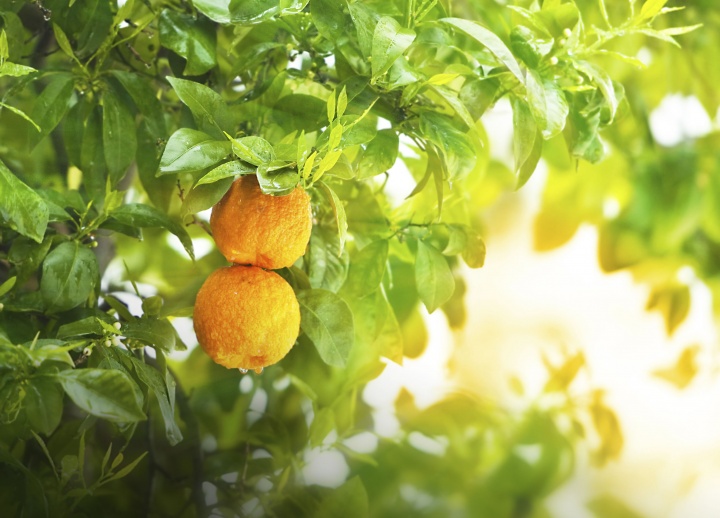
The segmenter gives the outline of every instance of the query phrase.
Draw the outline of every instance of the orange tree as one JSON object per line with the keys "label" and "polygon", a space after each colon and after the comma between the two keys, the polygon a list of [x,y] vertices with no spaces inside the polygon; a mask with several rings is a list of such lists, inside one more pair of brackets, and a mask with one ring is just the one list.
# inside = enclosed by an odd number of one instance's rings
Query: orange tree
{"label": "orange tree", "polygon": [[[573,401],[570,386],[583,361],[580,355],[551,370],[544,392],[562,395],[556,402],[513,413],[457,393],[420,412],[406,393],[395,404],[402,431],[361,452],[348,440],[374,431],[372,409],[359,397],[364,385],[381,374],[386,362],[421,355],[427,340],[420,308],[443,311],[453,327],[464,322],[462,265],[481,268],[485,254],[478,207],[528,181],[542,156],[566,169],[601,161],[607,150],[600,135],[630,111],[622,80],[639,44],[670,43],[693,28],[661,0],[618,2],[549,0],[506,4],[489,0],[196,0],[192,1],[4,0],[0,3],[0,456],[0,509],[4,516],[488,516],[548,516],[542,501],[571,474],[577,443],[593,432],[595,458],[600,463],[617,456],[623,444],[616,418],[599,397]],[[299,185],[310,194],[314,223],[305,255],[280,273],[299,300],[302,332],[288,356],[258,376],[217,366],[197,347],[182,361],[171,354],[187,348],[181,322],[191,315],[197,291],[212,271],[228,264],[217,250],[195,259],[194,244],[208,243],[208,213],[242,175],[254,175],[264,194],[284,197]],[[502,98],[512,105],[514,171],[491,159],[483,113]],[[326,488],[302,477],[312,449],[341,454],[348,472]],[[549,186],[545,235],[566,223]],[[277,236],[274,218],[237,220],[262,236]],[[412,433],[444,443],[441,457],[412,446]],[[263,310],[244,313],[248,335],[273,308],[264,301]],[[389,178],[410,173],[408,192],[391,192]],[[595,501],[593,509],[609,514],[616,504]],[[541,453],[530,461],[520,454],[527,445]],[[616,239],[625,226],[608,230]]]}

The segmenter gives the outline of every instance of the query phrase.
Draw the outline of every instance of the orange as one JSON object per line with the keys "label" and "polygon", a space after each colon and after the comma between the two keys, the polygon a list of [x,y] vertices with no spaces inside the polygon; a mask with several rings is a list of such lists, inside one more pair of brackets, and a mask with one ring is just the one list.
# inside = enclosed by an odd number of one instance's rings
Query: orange
{"label": "orange", "polygon": [[305,253],[312,227],[312,215],[309,195],[300,187],[295,188],[290,194],[283,196],[273,196],[264,194],[261,190],[255,175],[247,175],[236,180],[226,194],[214,207],[210,219],[210,224],[214,239],[218,247],[228,261],[238,264],[250,264],[267,269],[277,269],[290,266]]}
{"label": "orange", "polygon": [[277,274],[257,267],[236,265],[218,269],[208,277],[198,292],[194,309],[194,327],[200,345],[215,362],[228,368],[261,371],[263,367],[274,364],[283,358],[294,345],[300,330],[300,314],[299,305],[291,286]]}

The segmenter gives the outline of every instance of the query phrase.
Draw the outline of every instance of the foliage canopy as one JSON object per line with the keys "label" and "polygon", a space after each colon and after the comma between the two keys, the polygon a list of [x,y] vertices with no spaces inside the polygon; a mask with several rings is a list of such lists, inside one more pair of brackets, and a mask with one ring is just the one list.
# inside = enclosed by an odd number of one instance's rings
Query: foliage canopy
{"label": "foliage canopy", "polygon": [[[386,364],[421,354],[428,340],[420,308],[443,311],[454,328],[465,322],[463,267],[481,268],[485,257],[480,208],[529,181],[542,157],[551,169],[536,230],[538,249],[561,246],[585,220],[602,226],[602,262],[607,269],[630,267],[655,285],[652,305],[665,311],[670,332],[682,319],[690,296],[674,275],[688,261],[716,287],[719,184],[709,156],[718,136],[680,148],[656,149],[646,127],[646,114],[665,92],[647,86],[668,71],[655,63],[666,59],[702,70],[710,84],[719,84],[708,57],[717,47],[718,31],[684,37],[700,23],[717,24],[711,0],[697,1],[681,13],[662,0],[618,2],[550,0],[505,4],[489,0],[196,0],[192,2],[80,0],[1,1],[0,12],[0,423],[0,508],[11,516],[339,516],[403,516],[544,517],[543,499],[570,476],[578,442],[587,441],[600,465],[618,456],[623,445],[618,420],[597,391],[583,399],[570,389],[585,360],[572,354],[559,365],[549,365],[544,395],[553,396],[554,405],[534,405],[517,414],[457,393],[421,412],[405,392],[395,404],[403,433],[365,452],[351,444],[372,429],[373,412],[358,395]],[[236,177],[252,173],[266,194],[283,196],[301,184],[312,198],[314,225],[305,257],[280,272],[296,292],[302,317],[300,340],[282,363],[255,378],[217,367],[197,348],[182,362],[171,355],[187,348],[175,325],[188,316],[202,281],[225,261],[218,252],[195,253],[207,240],[207,210],[220,200]],[[491,157],[483,114],[503,98],[513,107],[513,170]],[[336,489],[305,484],[302,473],[311,449],[340,453],[350,473]],[[697,94],[710,112],[718,106],[717,95],[673,71],[671,88]],[[390,187],[405,165],[415,186],[404,193]],[[608,196],[618,199],[621,215],[608,222],[601,211]],[[642,46],[663,57],[638,74]],[[689,38],[695,62],[673,48],[676,37]],[[619,504],[610,500],[592,503],[597,516],[609,516]]]}

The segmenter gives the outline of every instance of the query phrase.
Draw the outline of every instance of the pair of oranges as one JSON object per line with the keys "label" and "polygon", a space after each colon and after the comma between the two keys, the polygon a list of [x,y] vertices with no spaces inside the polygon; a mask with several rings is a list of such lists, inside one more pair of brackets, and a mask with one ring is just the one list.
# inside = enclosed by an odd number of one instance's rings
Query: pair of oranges
{"label": "pair of oranges", "polygon": [[299,333],[300,323],[299,305],[292,288],[285,280],[272,270],[290,266],[305,252],[312,228],[311,198],[300,186],[286,196],[273,196],[262,193],[255,174],[239,178],[212,211],[210,225],[216,245],[232,266],[218,269],[209,276],[197,294],[194,310],[194,327],[200,345],[215,362],[226,367],[261,372],[263,367],[274,364],[283,358],[293,346]]}

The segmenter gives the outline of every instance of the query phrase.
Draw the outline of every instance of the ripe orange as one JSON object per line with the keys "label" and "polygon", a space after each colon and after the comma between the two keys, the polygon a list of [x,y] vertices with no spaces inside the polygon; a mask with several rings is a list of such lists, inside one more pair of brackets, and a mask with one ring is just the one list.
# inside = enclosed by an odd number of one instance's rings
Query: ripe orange
{"label": "ripe orange", "polygon": [[259,372],[266,366],[274,364],[283,358],[293,346],[299,333],[300,323],[299,305],[291,286],[280,275],[252,266],[236,266],[217,269],[206,280],[197,294],[194,310],[194,327],[200,345],[214,361],[228,368],[253,369]]}
{"label": "ripe orange", "polygon": [[309,195],[299,186],[288,195],[282,196],[265,195],[261,190],[255,175],[247,175],[236,180],[222,199],[214,207],[211,215],[210,224],[214,239],[218,247],[228,261],[238,264],[249,264],[268,269],[277,269],[290,266],[305,253],[312,227],[312,215]]}

